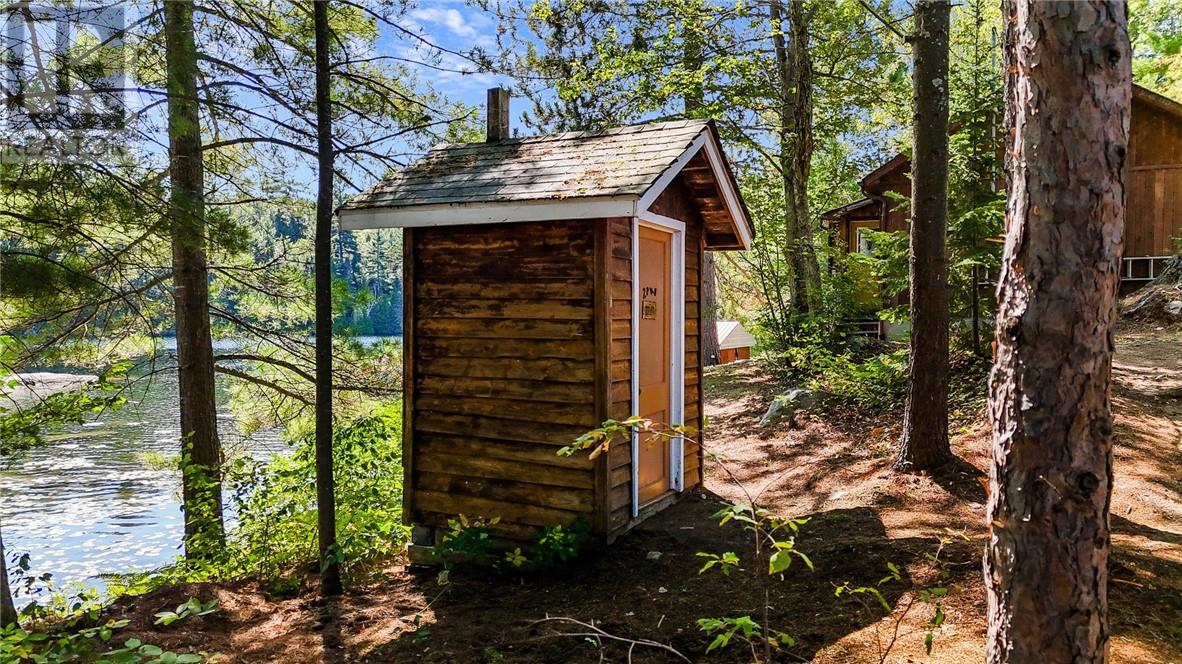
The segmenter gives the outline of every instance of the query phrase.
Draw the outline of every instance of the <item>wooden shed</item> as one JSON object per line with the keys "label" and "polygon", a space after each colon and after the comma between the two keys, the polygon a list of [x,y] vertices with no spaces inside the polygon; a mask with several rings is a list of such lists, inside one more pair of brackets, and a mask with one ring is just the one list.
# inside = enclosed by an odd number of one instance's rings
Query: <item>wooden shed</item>
{"label": "wooden shed", "polygon": [[655,122],[606,130],[508,139],[507,96],[490,90],[489,139],[484,143],[442,145],[347,203],[339,212],[343,230],[403,227],[405,252],[404,403],[405,520],[414,526],[413,545],[433,546],[449,520],[458,516],[500,518],[494,533],[508,540],[531,541],[542,527],[586,519],[598,541],[609,541],[702,482],[701,451],[689,441],[627,441],[593,461],[583,454],[560,458],[555,451],[605,420],[640,415],[661,422],[700,427],[702,415],[700,348],[699,266],[705,250],[738,250],[748,247],[754,230],[711,121]]}
{"label": "wooden shed", "polygon": [[720,353],[719,364],[726,364],[741,360],[750,359],[752,347],[757,343],[754,337],[739,321],[717,321],[716,327]]}

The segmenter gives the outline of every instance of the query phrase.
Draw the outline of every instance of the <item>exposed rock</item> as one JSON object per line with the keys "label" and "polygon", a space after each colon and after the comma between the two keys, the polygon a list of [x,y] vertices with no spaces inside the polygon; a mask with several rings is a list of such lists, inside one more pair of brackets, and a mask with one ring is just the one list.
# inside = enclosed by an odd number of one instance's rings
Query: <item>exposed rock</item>
{"label": "exposed rock", "polygon": [[1182,322],[1182,256],[1175,256],[1165,267],[1156,279],[1123,299],[1120,304],[1121,315],[1126,318],[1146,322]]}
{"label": "exposed rock", "polygon": [[45,372],[32,372],[8,375],[0,380],[0,408],[25,407],[58,393],[80,389],[99,380],[95,375],[74,374]]}
{"label": "exposed rock", "polygon": [[796,388],[776,396],[761,419],[759,425],[762,428],[770,427],[784,420],[791,422],[798,410],[809,410],[816,404],[817,396],[813,391],[802,388]]}

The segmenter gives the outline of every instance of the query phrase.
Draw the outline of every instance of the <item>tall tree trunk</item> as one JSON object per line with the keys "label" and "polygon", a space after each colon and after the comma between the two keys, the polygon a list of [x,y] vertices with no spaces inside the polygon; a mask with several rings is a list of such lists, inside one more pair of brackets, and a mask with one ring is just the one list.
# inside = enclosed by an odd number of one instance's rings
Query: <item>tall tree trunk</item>
{"label": "tall tree trunk", "polygon": [[0,628],[18,623],[18,616],[9,584],[7,565],[7,554],[3,543],[2,534],[0,534]]}
{"label": "tall tree trunk", "polygon": [[213,355],[208,308],[208,281],[201,131],[196,83],[197,55],[193,24],[193,2],[184,0],[164,2],[168,104],[168,129],[170,156],[170,215],[171,219],[180,416],[181,423],[186,557],[206,557],[219,551],[224,543],[220,469],[222,454],[217,428]]}
{"label": "tall tree trunk", "polygon": [[315,236],[315,278],[316,380],[315,441],[319,552],[321,561],[321,590],[323,595],[339,595],[342,589],[337,553],[332,434],[332,310],[331,286],[334,155],[331,119],[328,4],[327,0],[314,0],[315,62],[318,165],[318,188]]}
{"label": "tall tree trunk", "polygon": [[984,564],[988,595],[987,661],[997,664],[1108,662],[1107,571],[1110,542],[1109,511],[1113,475],[1110,379],[1119,269],[1124,229],[1125,174],[1131,99],[1130,50],[1124,2],[1050,2],[1012,0],[1006,4],[1006,27],[1007,230],[999,294],[996,361],[991,378],[990,411],[994,435],[988,516],[991,532]]}
{"label": "tall tree trunk", "polygon": [[924,0],[916,3],[913,78],[914,131],[909,277],[910,317],[910,373],[904,418],[903,440],[896,467],[905,470],[928,470],[944,464],[952,458],[948,436],[948,408],[949,325],[946,252],[948,168],[948,75],[950,2],[946,0]]}
{"label": "tall tree trunk", "polygon": [[[701,362],[703,366],[713,366],[719,362],[720,353],[716,322],[718,318],[716,265],[712,251],[706,251],[703,255],[700,274],[701,286],[700,295],[703,327],[700,331],[702,352]],[[700,14],[688,19],[683,27],[683,67],[689,71],[696,71],[702,67],[702,56],[701,52],[704,26]],[[685,117],[697,117],[704,104],[704,92],[701,85],[695,84],[687,87],[683,98]],[[704,7],[698,6],[698,11],[704,11]]]}
{"label": "tall tree trunk", "polygon": [[[807,313],[817,308],[820,292],[820,271],[815,252],[808,199],[808,186],[813,148],[813,104],[812,93],[813,67],[809,51],[808,18],[804,0],[788,0],[786,4],[781,0],[771,0],[770,11],[780,96],[780,163],[785,202],[786,257],[793,270],[793,305],[798,311]],[[788,41],[783,32],[785,18],[788,25]]]}
{"label": "tall tree trunk", "polygon": [[716,268],[714,253],[710,251],[705,251],[702,258],[701,285],[700,297],[702,309],[701,314],[702,326],[701,333],[702,357],[701,361],[703,366],[713,366],[719,364],[721,352],[717,328],[718,314]]}

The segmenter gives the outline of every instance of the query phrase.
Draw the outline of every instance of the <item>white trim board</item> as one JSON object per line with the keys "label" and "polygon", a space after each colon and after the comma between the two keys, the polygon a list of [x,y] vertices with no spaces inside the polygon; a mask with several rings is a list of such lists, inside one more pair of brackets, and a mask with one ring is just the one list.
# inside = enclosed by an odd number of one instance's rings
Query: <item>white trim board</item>
{"label": "white trim board", "polygon": [[[672,291],[670,295],[670,356],[669,377],[670,387],[669,422],[664,424],[683,424],[685,395],[685,313],[685,225],[682,221],[647,212],[632,220],[632,309],[631,332],[632,349],[631,376],[632,398],[631,409],[634,414],[639,414],[639,365],[636,359],[639,354],[639,251],[638,242],[640,225],[668,232],[672,236],[671,259],[670,263]],[[669,489],[678,492],[684,491],[684,440],[679,436],[670,440],[670,484]],[[639,503],[639,446],[638,437],[634,431],[632,436],[631,495],[631,516],[636,519],[642,507]]]}
{"label": "white trim board", "polygon": [[507,223],[567,219],[622,217],[635,217],[636,196],[557,200],[430,205],[387,208],[339,209],[341,229],[349,231],[382,228],[425,227]]}

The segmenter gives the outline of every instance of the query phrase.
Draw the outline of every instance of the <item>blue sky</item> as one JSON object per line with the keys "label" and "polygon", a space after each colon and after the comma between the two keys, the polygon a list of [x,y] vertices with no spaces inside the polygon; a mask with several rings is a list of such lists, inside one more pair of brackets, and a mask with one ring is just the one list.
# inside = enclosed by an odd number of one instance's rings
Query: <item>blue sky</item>
{"label": "blue sky", "polygon": [[[461,0],[437,0],[422,2],[408,11],[401,24],[423,36],[427,41],[451,51],[463,53],[479,46],[491,54],[497,53],[496,35],[498,27],[497,19],[492,13],[469,5]],[[473,63],[461,57],[447,53],[438,54],[437,67],[417,67],[421,77],[450,99],[479,108],[482,115],[487,88],[512,85],[511,77],[477,72]],[[423,59],[427,49],[416,49],[405,36],[395,34],[393,28],[385,27],[377,46],[380,51],[414,59]],[[518,98],[512,106],[512,124],[515,129],[522,129],[520,116],[528,101]]]}

